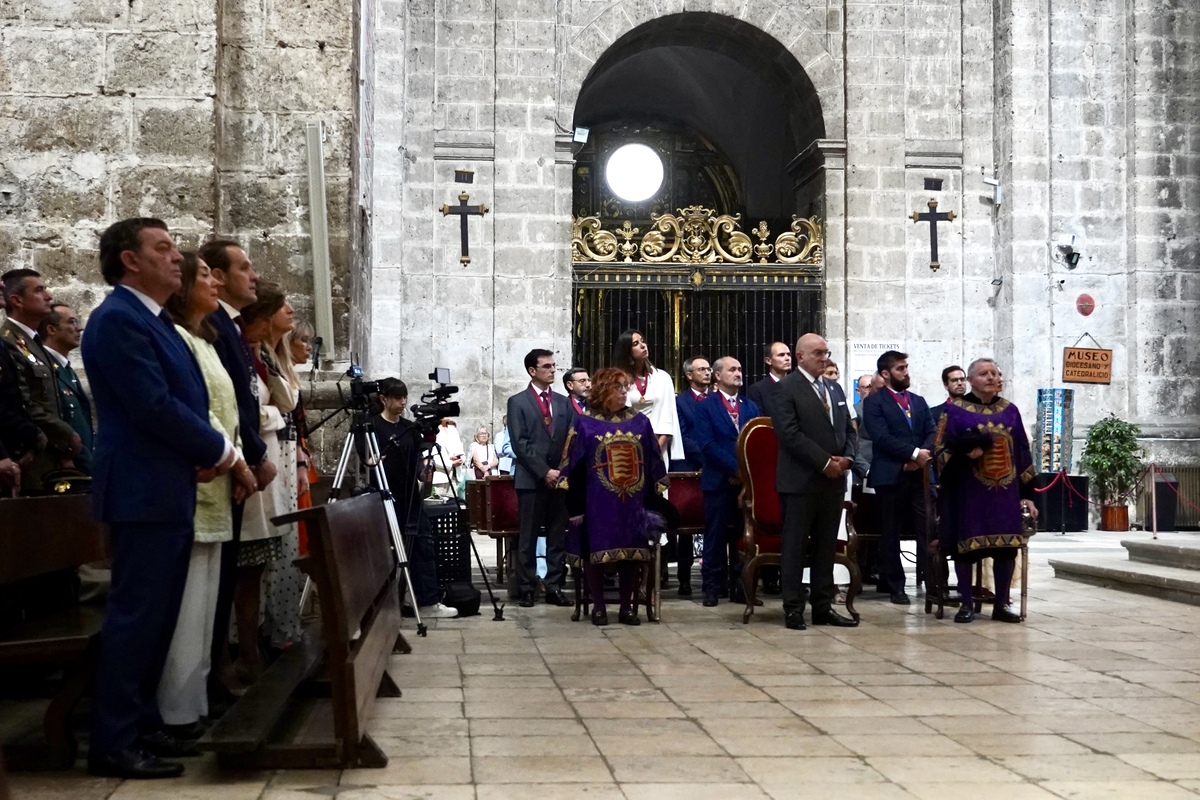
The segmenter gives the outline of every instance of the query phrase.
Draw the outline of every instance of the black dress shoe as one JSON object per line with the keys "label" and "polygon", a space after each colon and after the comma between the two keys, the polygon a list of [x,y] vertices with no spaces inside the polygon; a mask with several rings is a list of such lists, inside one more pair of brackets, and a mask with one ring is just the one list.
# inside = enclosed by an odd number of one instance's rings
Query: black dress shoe
{"label": "black dress shoe", "polygon": [[681,597],[690,597],[692,594],[692,590],[690,582],[686,581],[680,581],[677,594]]}
{"label": "black dress shoe", "polygon": [[890,594],[890,603],[898,605],[910,605],[911,601],[908,595],[905,592],[901,591]]}
{"label": "black dress shoe", "polygon": [[1010,623],[1019,623],[1022,621],[1020,615],[1012,611],[1011,608],[1004,606],[998,606],[993,609],[991,616],[992,620]]}
{"label": "black dress shoe", "polygon": [[807,626],[804,621],[803,612],[799,611],[787,612],[785,618],[785,625],[787,629],[796,630],[806,630]]}
{"label": "black dress shoe", "polygon": [[568,599],[561,590],[554,589],[546,592],[545,600],[547,604],[562,607],[574,606],[574,602]]}
{"label": "black dress shoe", "polygon": [[607,616],[606,609],[594,609],[591,614],[591,620],[593,625],[598,626],[605,626],[609,624]]}
{"label": "black dress shoe", "polygon": [[812,619],[812,625],[821,625],[837,627],[857,627],[859,623],[854,619],[845,617],[830,609],[820,614],[814,613]]}
{"label": "black dress shoe", "polygon": [[975,616],[971,604],[963,604],[955,615],[954,620],[955,623],[969,623],[974,621]]}
{"label": "black dress shoe", "polygon": [[631,610],[621,610],[619,613],[619,622],[624,625],[637,626],[641,624],[641,621],[637,614]]}
{"label": "black dress shoe", "polygon": [[524,608],[529,608],[534,606],[534,591],[523,591],[520,596],[518,606]]}
{"label": "black dress shoe", "polygon": [[124,750],[101,754],[93,754],[88,759],[88,771],[91,775],[131,779],[159,779],[174,778],[183,774],[184,768],[182,764],[164,761],[159,758],[136,747]]}
{"label": "black dress shoe", "polygon": [[714,607],[718,605],[719,601],[717,593],[713,592],[706,592],[703,602],[703,607]]}
{"label": "black dress shoe", "polygon": [[142,735],[139,739],[138,743],[141,748],[148,753],[161,758],[175,758],[192,757],[200,755],[193,740],[179,738],[164,730],[160,730],[152,733]]}

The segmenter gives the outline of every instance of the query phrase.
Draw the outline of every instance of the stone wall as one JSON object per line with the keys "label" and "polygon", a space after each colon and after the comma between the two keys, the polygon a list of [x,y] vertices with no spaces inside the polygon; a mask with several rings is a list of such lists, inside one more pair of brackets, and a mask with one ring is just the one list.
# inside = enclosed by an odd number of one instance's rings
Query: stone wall
{"label": "stone wall", "polygon": [[[193,247],[216,231],[245,243],[261,274],[283,282],[302,314],[312,303],[304,122],[321,118],[327,125],[326,162],[335,298],[348,293],[350,144],[356,93],[350,81],[352,51],[351,8],[334,0],[5,0],[0,6],[0,254],[4,269],[27,265],[42,272],[54,294],[88,312],[103,296],[96,251],[99,233],[114,220],[137,214],[166,219],[184,247]],[[345,352],[348,308],[343,300],[334,311],[340,322],[338,345]]]}

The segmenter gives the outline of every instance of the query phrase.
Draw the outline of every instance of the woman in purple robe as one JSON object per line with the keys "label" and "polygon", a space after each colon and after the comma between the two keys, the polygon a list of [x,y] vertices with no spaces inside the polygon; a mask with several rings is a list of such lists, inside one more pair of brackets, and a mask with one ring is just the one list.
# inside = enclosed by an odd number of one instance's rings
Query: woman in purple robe
{"label": "woman in purple robe", "polygon": [[605,565],[616,564],[619,580],[620,605],[619,622],[629,625],[641,624],[632,604],[642,566],[652,560],[651,542],[657,538],[664,524],[660,517],[646,509],[646,500],[666,489],[666,470],[658,441],[648,418],[626,405],[631,380],[623,370],[608,367],[594,374],[587,412],[577,416],[565,446],[559,488],[568,490],[568,507],[571,517],[564,549],[568,559],[581,564],[593,602],[592,621],[594,625],[608,625],[604,596],[603,573]]}
{"label": "woman in purple robe", "polygon": [[1025,542],[1022,519],[1023,508],[1036,519],[1037,513],[1033,503],[1033,460],[1029,442],[1018,407],[998,395],[1002,388],[1001,373],[992,359],[977,359],[969,366],[968,379],[973,391],[947,402],[936,433],[934,455],[940,480],[939,502],[941,506],[940,549],[953,557],[962,603],[954,622],[967,623],[974,621],[972,567],[981,558],[992,557],[995,582],[995,601],[991,619],[1014,623],[1022,621],[1009,607],[1009,598],[1017,551]]}

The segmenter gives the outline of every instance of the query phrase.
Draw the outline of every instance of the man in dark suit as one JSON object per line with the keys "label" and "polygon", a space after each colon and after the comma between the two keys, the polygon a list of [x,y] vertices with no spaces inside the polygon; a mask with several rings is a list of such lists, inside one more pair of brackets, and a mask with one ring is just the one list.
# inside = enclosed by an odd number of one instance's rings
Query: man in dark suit
{"label": "man in dark suit", "polygon": [[885,387],[871,394],[863,403],[863,420],[872,443],[872,458],[866,484],[875,490],[877,511],[881,534],[878,541],[879,591],[890,595],[892,604],[908,605],[911,601],[905,591],[905,575],[900,553],[900,541],[906,534],[918,542],[918,555],[925,552],[926,519],[922,473],[929,465],[934,440],[935,426],[926,401],[920,396],[908,391],[910,384],[907,355],[896,351],[887,351],[878,358],[879,375],[884,379]]}
{"label": "man in dark suit", "polygon": [[694,436],[695,414],[700,405],[709,395],[712,373],[712,369],[707,359],[697,356],[684,360],[683,369],[689,385],[676,395],[676,404],[685,458],[671,460],[669,468],[673,471],[700,471],[703,466],[703,458]]}
{"label": "man in dark suit", "polygon": [[[235,241],[213,240],[200,247],[199,256],[209,267],[218,283],[219,308],[207,317],[219,336],[213,344],[234,386],[239,415],[239,429],[245,461],[254,473],[260,491],[276,477],[276,466],[266,458],[266,446],[259,434],[259,403],[255,393],[253,354],[241,335],[241,310],[256,300],[257,275],[247,254]],[[209,678],[210,702],[218,707],[230,704],[233,696],[220,683],[220,671],[229,669],[228,637],[236,580],[236,569],[244,504],[235,502],[232,507],[233,540],[222,545],[219,584],[210,657],[212,666]]]}
{"label": "man in dark suit", "polygon": [[182,773],[182,765],[160,760],[159,755],[185,755],[188,749],[163,730],[155,695],[181,604],[193,540],[196,485],[228,470],[238,458],[231,442],[208,424],[208,396],[200,369],[161,305],[180,287],[181,255],[162,221],[140,217],[115,223],[100,238],[101,271],[106,282],[116,287],[92,314],[82,349],[98,417],[93,480],[94,514],[111,527],[113,580],[100,640],[100,654],[95,678],[89,770],[94,774],[133,778],[170,778]]}
{"label": "man in dark suit", "polygon": [[736,546],[739,514],[737,501],[741,486],[737,468],[736,444],[740,431],[748,421],[759,415],[757,404],[737,394],[743,384],[741,363],[732,357],[721,357],[714,364],[714,388],[695,412],[695,439],[703,454],[705,467],[701,476],[701,488],[704,494],[705,527],[702,575],[705,607],[717,606],[720,594],[736,597],[738,567]]}
{"label": "man in dark suit", "polygon": [[547,604],[561,606],[574,605],[563,595],[564,569],[563,533],[567,523],[566,496],[553,488],[560,477],[559,467],[566,438],[576,415],[568,399],[551,391],[555,375],[554,352],[535,348],[525,358],[524,364],[531,381],[526,389],[510,397],[507,402],[508,424],[515,461],[514,486],[518,495],[519,532],[517,574],[520,607],[533,607],[536,579],[536,542],[543,530],[547,539],[547,573],[544,580]]}
{"label": "man in dark suit", "polygon": [[783,378],[789,374],[792,368],[792,356],[788,344],[776,341],[771,343],[765,356],[764,361],[768,368],[768,375],[751,385],[747,391],[748,398],[755,402],[763,414],[770,414],[769,403]]}
{"label": "man in dark suit", "polygon": [[53,367],[59,391],[59,405],[65,419],[80,437],[81,447],[73,460],[76,468],[89,474],[92,470],[92,452],[94,445],[94,432],[91,401],[69,361],[69,353],[80,346],[83,328],[75,311],[64,303],[51,303],[51,312],[42,322],[38,330],[48,355],[54,360]]}
{"label": "man in dark suit", "polygon": [[37,329],[50,312],[51,297],[38,272],[27,269],[16,269],[5,273],[2,279],[7,303],[7,318],[0,328],[0,338],[12,357],[25,410],[45,436],[24,473],[22,485],[26,492],[41,489],[43,476],[65,466],[71,466],[81,446],[80,437],[66,420],[54,371],[54,360],[45,350]]}
{"label": "man in dark suit", "polygon": [[968,383],[965,370],[957,365],[952,365],[943,369],[941,375],[943,384],[948,396],[948,400],[930,409],[930,413],[934,424],[935,430],[945,410],[946,403],[954,399],[963,397],[968,392]]}
{"label": "man in dark suit", "polygon": [[810,567],[812,624],[853,627],[858,623],[837,613],[832,607],[835,593],[833,569],[838,529],[846,490],[846,473],[850,468],[857,437],[844,401],[835,401],[822,375],[829,355],[828,344],[816,333],[802,335],[796,345],[796,363],[800,369],[784,378],[771,402],[770,414],[778,439],[777,485],[783,512],[783,540],[781,557],[782,589],[786,628],[805,630],[802,579],[804,566]]}

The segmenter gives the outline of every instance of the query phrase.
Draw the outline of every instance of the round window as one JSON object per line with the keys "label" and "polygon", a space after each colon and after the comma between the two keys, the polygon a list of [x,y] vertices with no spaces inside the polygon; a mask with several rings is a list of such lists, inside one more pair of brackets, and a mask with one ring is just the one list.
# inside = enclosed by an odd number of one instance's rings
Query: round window
{"label": "round window", "polygon": [[642,202],[654,196],[659,190],[663,181],[664,173],[662,161],[654,150],[644,144],[632,143],[621,146],[609,157],[605,170],[605,177],[610,188],[620,198],[629,202]]}

